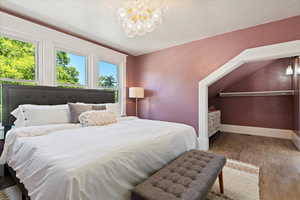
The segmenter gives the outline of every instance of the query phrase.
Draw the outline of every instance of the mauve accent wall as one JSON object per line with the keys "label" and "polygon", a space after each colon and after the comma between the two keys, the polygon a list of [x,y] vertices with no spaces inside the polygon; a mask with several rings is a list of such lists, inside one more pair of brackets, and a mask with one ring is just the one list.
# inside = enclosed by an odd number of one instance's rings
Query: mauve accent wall
{"label": "mauve accent wall", "polygon": [[[209,100],[210,100],[215,97],[222,91],[229,87],[235,83],[242,80],[253,73],[266,66],[274,62],[276,60],[266,60],[268,61],[264,61],[254,62],[248,63],[241,66],[225,76],[211,85],[212,86],[209,86],[208,94]],[[211,101],[208,102],[211,103]]]}
{"label": "mauve accent wall", "polygon": [[[300,39],[300,16],[296,16],[291,18],[229,33],[201,40],[170,48],[153,53],[132,58],[131,62],[127,66],[127,72],[133,80],[128,79],[128,86],[136,85],[145,87],[147,91],[145,99],[141,101],[139,105],[140,111],[140,117],[144,118],[185,123],[198,129],[198,82],[217,69],[244,50],[250,48]],[[129,102],[127,109],[128,113],[132,113],[132,107]]]}
{"label": "mauve accent wall", "polygon": [[[129,93],[128,88],[131,87],[138,86],[139,84],[137,81],[135,72],[134,68],[135,64],[135,57],[131,56],[129,56],[127,57],[126,70],[126,79],[127,93],[128,95]],[[126,103],[126,113],[128,116],[132,116],[135,115],[135,101],[134,99],[130,99],[127,94],[127,96]]]}
{"label": "mauve accent wall", "polygon": [[[246,126],[262,127],[267,128],[288,129],[293,130],[293,96],[269,96],[267,97],[217,97],[219,105],[216,105],[222,110],[222,124],[226,124]],[[285,71],[291,60],[292,59],[278,59],[264,66],[241,80],[238,79],[234,84],[223,90],[225,92],[242,92],[263,91],[292,90],[292,76],[285,75]],[[258,65],[257,64],[249,63],[242,66],[245,70]],[[224,76],[220,81],[227,78]]]}

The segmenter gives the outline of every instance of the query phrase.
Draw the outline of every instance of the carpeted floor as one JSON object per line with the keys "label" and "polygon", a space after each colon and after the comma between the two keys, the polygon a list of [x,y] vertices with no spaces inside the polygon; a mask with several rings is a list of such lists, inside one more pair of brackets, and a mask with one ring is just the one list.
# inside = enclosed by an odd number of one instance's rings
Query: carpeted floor
{"label": "carpeted floor", "polygon": [[212,190],[208,197],[208,200],[259,200],[259,168],[253,165],[248,164],[228,159],[226,165],[223,170],[224,185],[225,195],[220,195],[219,190],[218,179],[216,182],[212,189]]}
{"label": "carpeted floor", "polygon": [[[255,166],[240,162],[231,160],[227,160],[226,165],[223,170],[225,195],[220,194],[219,189],[219,185],[218,179],[216,182],[208,196],[206,200],[259,200],[259,188],[258,184],[259,176],[259,168]],[[13,189],[8,190],[7,196],[4,192],[0,192],[0,200],[17,200],[21,198],[19,193],[13,194],[13,191],[18,191]],[[7,197],[10,196],[10,199]]]}
{"label": "carpeted floor", "polygon": [[0,200],[9,200],[8,196],[3,192],[0,192]]}

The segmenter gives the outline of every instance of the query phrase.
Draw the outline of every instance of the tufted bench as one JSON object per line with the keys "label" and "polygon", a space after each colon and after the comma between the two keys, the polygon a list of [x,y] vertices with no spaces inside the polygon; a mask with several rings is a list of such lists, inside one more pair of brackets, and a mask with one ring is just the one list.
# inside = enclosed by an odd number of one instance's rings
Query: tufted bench
{"label": "tufted bench", "polygon": [[132,193],[132,200],[200,200],[204,200],[219,175],[220,192],[224,193],[223,183],[222,169],[226,162],[226,157],[206,152],[196,150],[192,150],[183,154],[150,177],[145,181],[135,187]]}

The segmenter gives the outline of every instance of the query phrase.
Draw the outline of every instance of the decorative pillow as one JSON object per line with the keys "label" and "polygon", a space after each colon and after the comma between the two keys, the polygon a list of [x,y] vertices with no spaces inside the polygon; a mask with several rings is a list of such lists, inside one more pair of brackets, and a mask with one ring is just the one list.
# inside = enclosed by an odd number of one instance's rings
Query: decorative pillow
{"label": "decorative pillow", "polygon": [[[120,105],[119,103],[113,103],[97,104],[90,104],[79,102],[76,103],[78,104],[85,105],[89,105],[102,107],[102,106],[104,107],[105,105],[105,109],[108,111],[110,111],[114,113],[119,117],[121,116]],[[94,108],[93,108],[93,110],[99,110]],[[102,110],[101,108],[100,110]]]}
{"label": "decorative pillow", "polygon": [[80,114],[81,114],[87,111],[91,111],[92,109],[92,105],[83,104],[69,103],[68,104],[70,112],[70,122],[73,123],[79,123],[79,118]]}
{"label": "decorative pillow", "polygon": [[119,117],[121,116],[120,105],[121,104],[115,103],[109,103],[105,105],[107,106],[106,107],[107,111],[113,112],[113,113]]}
{"label": "decorative pillow", "polygon": [[62,105],[38,105],[24,104],[26,105],[21,105],[11,113],[16,119],[14,123],[16,127],[22,127],[35,126],[51,124],[56,124],[69,123],[70,121],[70,114],[68,106],[66,104]]}
{"label": "decorative pillow", "polygon": [[92,105],[92,110],[106,110],[106,105]]}
{"label": "decorative pillow", "polygon": [[84,105],[88,105],[92,106],[92,110],[106,110],[107,108],[106,109],[106,104],[95,104],[87,103],[77,102],[76,104]]}
{"label": "decorative pillow", "polygon": [[92,126],[101,126],[110,124],[118,122],[117,121],[117,117],[113,112],[107,111],[88,111],[83,113],[79,116],[79,120],[81,124],[83,127]]}

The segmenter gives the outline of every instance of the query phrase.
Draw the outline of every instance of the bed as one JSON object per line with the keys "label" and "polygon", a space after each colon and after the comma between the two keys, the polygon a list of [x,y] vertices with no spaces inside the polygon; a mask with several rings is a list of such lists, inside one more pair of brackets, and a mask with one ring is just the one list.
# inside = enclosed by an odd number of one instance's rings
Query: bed
{"label": "bed", "polygon": [[[0,160],[2,164],[6,163],[12,173],[20,183],[22,191],[33,200],[129,200],[132,188],[141,182],[153,173],[184,152],[198,147],[195,131],[192,127],[186,125],[168,122],[145,120],[132,117],[119,117],[117,123],[103,126],[83,127],[77,124],[59,124],[16,128],[9,131],[6,138],[4,150]],[[3,101],[4,109],[4,124],[8,131],[13,121],[9,114],[11,110],[24,103],[41,104],[60,104],[69,102],[106,103],[113,102],[114,95],[106,91],[67,89],[62,89],[61,97],[56,91],[56,102],[47,98],[53,98],[55,88],[41,87],[11,86],[3,86],[3,93],[7,99]],[[32,97],[43,95],[43,102]],[[18,101],[11,100],[12,96]],[[27,93],[27,98],[23,97]],[[35,99],[32,103],[30,99]]]}

